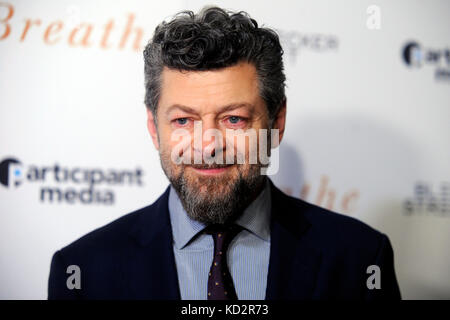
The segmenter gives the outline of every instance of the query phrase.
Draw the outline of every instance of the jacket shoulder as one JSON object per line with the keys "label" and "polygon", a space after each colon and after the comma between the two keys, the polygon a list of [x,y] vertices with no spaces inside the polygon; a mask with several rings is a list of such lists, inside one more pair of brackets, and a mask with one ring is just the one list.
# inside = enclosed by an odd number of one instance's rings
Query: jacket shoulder
{"label": "jacket shoulder", "polygon": [[126,214],[109,223],[94,230],[88,233],[61,249],[60,253],[82,253],[87,251],[106,252],[114,250],[119,250],[123,247],[128,247],[139,237],[138,233],[142,231],[142,225],[151,222],[161,209],[167,200],[169,189],[169,187],[156,201],[149,205]]}
{"label": "jacket shoulder", "polygon": [[97,252],[101,252],[110,248],[118,249],[120,245],[127,243],[131,240],[131,233],[136,224],[139,224],[139,217],[152,209],[152,204],[126,214],[105,225],[102,226],[82,236],[76,240],[59,250],[63,255],[68,255],[80,253],[81,254],[94,250]]}
{"label": "jacket shoulder", "polygon": [[[307,256],[317,259],[307,258],[313,261],[321,261],[316,266],[318,280],[317,289],[317,297],[353,299],[400,299],[401,297],[395,274],[393,252],[389,239],[386,235],[358,219],[331,211],[299,199],[291,197],[280,192],[276,200],[284,202],[283,206],[278,206],[288,212],[284,220],[293,224],[307,226],[297,230],[301,230],[297,246],[293,246],[290,250],[297,250],[299,259],[304,261],[305,257],[304,252],[308,252]],[[374,270],[378,270],[378,274],[382,274],[383,283],[382,290],[369,290],[367,283],[369,274],[373,274]],[[308,251],[298,251],[297,247],[302,249]]]}

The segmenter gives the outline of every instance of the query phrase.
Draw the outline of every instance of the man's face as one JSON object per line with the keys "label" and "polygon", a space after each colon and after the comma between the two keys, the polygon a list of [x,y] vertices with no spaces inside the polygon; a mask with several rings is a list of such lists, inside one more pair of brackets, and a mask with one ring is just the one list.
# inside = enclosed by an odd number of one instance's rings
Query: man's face
{"label": "man's face", "polygon": [[[243,210],[261,188],[264,178],[260,173],[261,165],[249,163],[249,151],[257,149],[257,145],[251,145],[249,138],[242,149],[237,144],[231,146],[226,142],[227,130],[254,130],[258,133],[260,129],[269,129],[268,111],[259,93],[257,73],[255,67],[248,63],[241,63],[231,67],[210,71],[181,71],[165,68],[162,73],[161,92],[156,117],[156,124],[152,113],[148,110],[148,127],[154,143],[160,154],[162,167],[164,171],[179,195],[187,212],[192,218],[205,223],[223,223]],[[174,139],[174,133],[179,131],[183,128],[188,135],[190,144],[181,151],[176,151],[193,158],[189,164],[176,164],[173,160],[172,153],[180,142],[180,138]],[[245,156],[245,163],[239,164],[234,161],[230,164],[224,160],[233,147],[234,156],[240,154]],[[202,134],[209,129],[216,129],[222,133],[223,141],[218,141],[213,137],[207,137]],[[223,164],[207,164],[203,161],[206,154],[223,158]],[[201,123],[202,129],[200,133],[201,145],[194,142],[194,122]],[[194,164],[194,155],[201,154],[202,164]],[[212,145],[216,152],[211,152]],[[274,122],[276,127],[280,120]],[[284,125],[284,115],[282,120]]]}

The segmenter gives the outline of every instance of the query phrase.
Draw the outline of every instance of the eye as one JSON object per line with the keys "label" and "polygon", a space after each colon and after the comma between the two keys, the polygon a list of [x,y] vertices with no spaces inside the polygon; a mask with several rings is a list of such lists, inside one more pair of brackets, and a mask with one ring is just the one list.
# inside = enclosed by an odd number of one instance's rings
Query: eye
{"label": "eye", "polygon": [[183,126],[187,124],[188,120],[187,118],[179,118],[175,120],[176,124]]}
{"label": "eye", "polygon": [[238,124],[242,119],[241,117],[235,116],[230,116],[228,119],[228,121],[232,124]]}

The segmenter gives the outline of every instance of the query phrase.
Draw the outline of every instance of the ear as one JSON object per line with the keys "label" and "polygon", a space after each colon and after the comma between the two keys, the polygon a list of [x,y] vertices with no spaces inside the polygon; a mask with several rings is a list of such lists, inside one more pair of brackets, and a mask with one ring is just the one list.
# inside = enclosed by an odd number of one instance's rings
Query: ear
{"label": "ear", "polygon": [[279,131],[279,137],[278,144],[276,143],[272,145],[272,149],[278,146],[282,139],[284,134],[286,118],[286,110],[287,108],[286,99],[285,99],[280,108],[273,123],[273,129],[278,129]]}
{"label": "ear", "polygon": [[159,145],[157,128],[155,122],[154,116],[150,109],[147,108],[147,127],[151,137],[154,145],[157,150],[159,150]]}

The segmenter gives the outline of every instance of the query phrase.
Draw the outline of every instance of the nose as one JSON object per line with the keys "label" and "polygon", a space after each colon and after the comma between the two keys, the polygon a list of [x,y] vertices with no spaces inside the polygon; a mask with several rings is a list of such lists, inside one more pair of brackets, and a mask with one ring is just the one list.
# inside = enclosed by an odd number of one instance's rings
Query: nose
{"label": "nose", "polygon": [[198,162],[198,159],[202,159],[207,162],[213,161],[212,157],[213,158],[221,156],[224,150],[225,145],[223,132],[219,130],[215,119],[211,118],[206,118],[194,123],[194,155]]}

